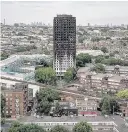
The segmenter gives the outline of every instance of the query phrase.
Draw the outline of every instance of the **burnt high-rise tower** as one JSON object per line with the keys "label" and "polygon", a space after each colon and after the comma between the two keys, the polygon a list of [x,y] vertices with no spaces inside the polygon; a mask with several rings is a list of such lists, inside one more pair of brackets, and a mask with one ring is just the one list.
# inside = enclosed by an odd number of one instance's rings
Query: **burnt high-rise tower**
{"label": "burnt high-rise tower", "polygon": [[67,69],[71,67],[75,67],[76,63],[76,31],[76,18],[71,15],[57,15],[57,17],[54,17],[53,28],[53,40],[54,44],[53,49],[54,55],[53,68],[55,69],[57,77],[58,76],[63,76]]}

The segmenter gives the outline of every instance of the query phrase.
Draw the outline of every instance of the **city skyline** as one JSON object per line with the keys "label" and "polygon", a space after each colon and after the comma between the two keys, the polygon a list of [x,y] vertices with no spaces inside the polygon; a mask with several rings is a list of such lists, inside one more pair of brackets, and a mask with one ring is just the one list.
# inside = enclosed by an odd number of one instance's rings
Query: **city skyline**
{"label": "city skyline", "polygon": [[45,2],[1,2],[1,8],[2,6],[1,13],[1,22],[4,22],[4,18],[6,22],[6,24],[23,23],[29,24],[32,22],[36,22],[34,21],[41,22],[47,24],[53,25],[53,18],[58,14],[70,14],[76,17],[77,19],[77,25],[87,25],[87,23],[89,23],[93,25],[95,24],[102,25],[112,24],[115,25],[127,24],[128,18],[128,2],[91,2],[83,1],[79,2],[75,1],[65,2],[58,2],[54,1],[50,2],[51,1],[47,2],[43,1]]}

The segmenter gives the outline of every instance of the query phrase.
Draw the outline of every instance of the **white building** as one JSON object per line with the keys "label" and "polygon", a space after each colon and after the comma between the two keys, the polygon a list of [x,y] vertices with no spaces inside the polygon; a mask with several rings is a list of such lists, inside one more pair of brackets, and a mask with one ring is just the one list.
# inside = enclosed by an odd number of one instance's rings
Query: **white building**
{"label": "white building", "polygon": [[[3,78],[5,79],[1,78],[0,86],[2,87],[6,87],[8,89],[14,88],[17,83],[20,83],[24,81],[14,80],[9,79],[5,78],[7,79]],[[39,91],[40,87],[39,85],[28,83],[28,89],[32,89],[33,91],[33,97],[35,97],[37,91]]]}

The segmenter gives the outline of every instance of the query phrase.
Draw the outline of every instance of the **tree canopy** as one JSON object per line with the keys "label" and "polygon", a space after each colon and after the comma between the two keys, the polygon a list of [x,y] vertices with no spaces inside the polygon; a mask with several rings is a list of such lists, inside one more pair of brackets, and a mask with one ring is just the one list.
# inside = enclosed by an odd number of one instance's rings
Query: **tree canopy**
{"label": "tree canopy", "polygon": [[92,127],[86,122],[82,122],[78,123],[74,126],[73,131],[74,132],[93,132]]}
{"label": "tree canopy", "polygon": [[40,68],[35,71],[35,77],[36,81],[41,82],[39,83],[50,84],[55,85],[56,83],[56,74],[54,70],[50,67],[43,67],[45,68]]}
{"label": "tree canopy", "polygon": [[47,115],[49,112],[51,108],[52,102],[55,100],[59,100],[60,98],[59,93],[54,90],[53,90],[49,88],[44,88],[46,89],[41,89],[40,91],[36,93],[37,105],[37,113],[42,114],[43,114],[43,113]]}
{"label": "tree canopy", "polygon": [[124,99],[128,99],[128,90],[126,89],[124,90],[122,90],[117,93],[117,97],[120,98]]}
{"label": "tree canopy", "polygon": [[11,125],[11,126],[8,131],[9,132],[19,132],[19,128],[24,124],[22,124],[18,122],[14,121]]}
{"label": "tree canopy", "polygon": [[101,62],[102,64],[111,65],[121,65],[128,66],[128,62],[125,61],[120,59],[116,59],[111,57],[112,58],[105,59]]}
{"label": "tree canopy", "polygon": [[10,55],[6,52],[2,52],[4,53],[1,53],[1,60],[7,59],[9,56]]}
{"label": "tree canopy", "polygon": [[113,112],[118,112],[119,110],[119,105],[115,98],[110,96],[104,96],[100,103],[100,109],[102,110],[102,114],[104,115],[107,114],[105,115],[113,114]]}
{"label": "tree canopy", "polygon": [[93,66],[91,70],[96,72],[99,73],[104,73],[105,69],[105,68],[101,63],[97,63],[94,67]]}
{"label": "tree canopy", "polygon": [[76,72],[75,68],[71,68],[67,69],[67,70],[64,74],[64,80],[67,82],[69,82],[76,79],[77,70]]}
{"label": "tree canopy", "polygon": [[91,56],[88,54],[81,53],[77,55],[76,60],[76,66],[79,67],[84,67],[86,63],[91,63]]}
{"label": "tree canopy", "polygon": [[101,50],[103,53],[108,53],[108,49],[106,47],[102,47]]}
{"label": "tree canopy", "polygon": [[55,108],[53,112],[55,114],[59,114],[61,109],[61,107],[58,101],[55,105]]}
{"label": "tree canopy", "polygon": [[51,59],[48,63],[48,61],[44,59],[40,59],[40,60],[36,62],[37,63],[35,64],[39,66],[36,66],[36,70],[40,68],[47,67],[52,67],[52,63],[53,63]]}
{"label": "tree canopy", "polygon": [[52,132],[69,132],[69,130],[63,126],[58,125],[54,127],[49,131]]}
{"label": "tree canopy", "polygon": [[18,122],[14,122],[9,129],[8,132],[45,132],[45,131],[42,127],[35,124],[27,124],[25,125]]}
{"label": "tree canopy", "polygon": [[100,63],[106,58],[104,56],[100,55],[99,55],[95,57],[95,63]]}
{"label": "tree canopy", "polygon": [[92,50],[99,50],[99,48],[95,46],[93,46]]}

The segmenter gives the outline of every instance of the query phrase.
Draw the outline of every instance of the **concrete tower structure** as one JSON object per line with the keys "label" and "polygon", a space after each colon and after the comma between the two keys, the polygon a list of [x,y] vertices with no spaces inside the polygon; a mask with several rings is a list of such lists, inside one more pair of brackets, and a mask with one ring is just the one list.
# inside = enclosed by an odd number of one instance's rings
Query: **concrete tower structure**
{"label": "concrete tower structure", "polygon": [[67,69],[71,67],[76,67],[76,18],[71,15],[57,15],[57,17],[54,17],[53,26],[53,40],[54,44],[53,48],[54,56],[53,67],[56,72],[56,75],[59,76],[63,76]]}

